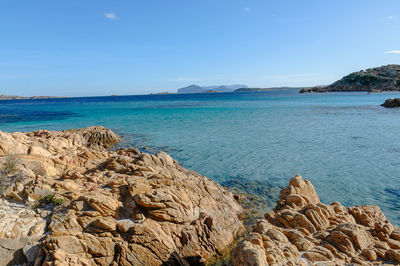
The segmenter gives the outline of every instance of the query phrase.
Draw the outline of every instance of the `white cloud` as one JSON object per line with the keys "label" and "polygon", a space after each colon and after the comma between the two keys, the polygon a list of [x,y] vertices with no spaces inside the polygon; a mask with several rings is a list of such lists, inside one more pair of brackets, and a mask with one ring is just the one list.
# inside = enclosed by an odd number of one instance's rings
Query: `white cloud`
{"label": "white cloud", "polygon": [[387,54],[400,54],[400,50],[393,50],[389,51],[384,52]]}
{"label": "white cloud", "polygon": [[251,10],[251,8],[250,7],[246,7],[243,9],[247,12],[250,12]]}
{"label": "white cloud", "polygon": [[388,16],[386,17],[388,20],[392,20],[398,18],[395,16]]}
{"label": "white cloud", "polygon": [[106,13],[104,14],[106,18],[116,20],[114,19],[118,19],[118,17],[114,14],[116,13]]}

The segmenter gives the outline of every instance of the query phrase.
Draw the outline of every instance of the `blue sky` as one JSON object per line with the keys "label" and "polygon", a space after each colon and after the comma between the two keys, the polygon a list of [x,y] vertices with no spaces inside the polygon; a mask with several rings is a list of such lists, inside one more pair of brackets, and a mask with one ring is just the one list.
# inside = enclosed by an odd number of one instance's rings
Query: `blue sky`
{"label": "blue sky", "polygon": [[253,0],[168,0],[128,0],[124,1],[80,0],[58,1],[2,0],[0,4],[0,94],[85,96],[119,94],[140,94],[165,91],[175,91],[180,87],[192,84],[207,85],[240,83],[258,87],[283,86],[307,86],[331,83],[350,72],[391,63],[400,63],[400,1],[396,0],[301,0]]}

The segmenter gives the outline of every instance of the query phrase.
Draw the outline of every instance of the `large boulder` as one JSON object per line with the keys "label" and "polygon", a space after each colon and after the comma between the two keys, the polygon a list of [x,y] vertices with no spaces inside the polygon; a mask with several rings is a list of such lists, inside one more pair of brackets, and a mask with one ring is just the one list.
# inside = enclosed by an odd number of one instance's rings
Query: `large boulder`
{"label": "large boulder", "polygon": [[111,130],[103,127],[101,126],[95,126],[86,128],[79,129],[67,130],[64,132],[70,132],[78,134],[81,134],[88,144],[95,144],[107,147],[109,147],[119,142],[120,142],[120,137]]}
{"label": "large boulder", "polygon": [[390,98],[386,100],[385,101],[381,106],[388,108],[395,108],[400,107],[400,98]]}

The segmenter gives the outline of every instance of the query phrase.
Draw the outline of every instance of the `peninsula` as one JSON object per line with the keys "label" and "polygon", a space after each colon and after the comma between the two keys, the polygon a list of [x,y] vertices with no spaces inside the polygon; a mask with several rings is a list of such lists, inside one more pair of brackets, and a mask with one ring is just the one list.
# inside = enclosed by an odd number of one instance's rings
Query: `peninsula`
{"label": "peninsula", "polygon": [[44,99],[61,98],[69,98],[65,96],[37,96],[27,97],[23,96],[9,95],[2,94],[1,96],[0,94],[0,100],[13,100],[30,99]]}
{"label": "peninsula", "polygon": [[328,86],[318,86],[310,88],[303,88],[299,93],[326,92],[334,92],[357,91],[379,92],[386,91],[400,91],[400,65],[391,64],[384,66],[362,70],[358,72],[354,72],[348,75]]}
{"label": "peninsula", "polygon": [[194,85],[195,84],[179,89],[178,88],[177,93],[183,94],[181,93],[204,93],[223,92],[233,92],[238,89],[243,88],[247,88],[247,86],[242,84],[230,85],[224,85],[206,86],[202,86]]}

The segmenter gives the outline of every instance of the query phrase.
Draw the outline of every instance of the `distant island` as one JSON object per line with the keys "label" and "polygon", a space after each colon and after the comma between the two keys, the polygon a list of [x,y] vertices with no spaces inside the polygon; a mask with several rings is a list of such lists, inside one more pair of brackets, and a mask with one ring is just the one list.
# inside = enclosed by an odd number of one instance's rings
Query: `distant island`
{"label": "distant island", "polygon": [[171,94],[175,94],[177,93],[167,92],[161,92],[157,93],[152,93],[149,95],[166,95]]}
{"label": "distant island", "polygon": [[0,100],[12,100],[29,99],[42,99],[59,98],[67,98],[69,97],[57,96],[37,96],[27,97],[23,96],[9,95],[2,94],[1,96],[0,94]]}
{"label": "distant island", "polygon": [[304,89],[304,87],[272,87],[268,88],[241,88],[234,91],[235,92],[260,92],[265,91],[282,90],[296,90]]}
{"label": "distant island", "polygon": [[320,86],[309,88],[303,88],[299,93],[326,92],[334,92],[357,91],[379,92],[386,91],[400,91],[400,65],[391,64],[384,66],[362,70],[358,72],[354,72],[348,75],[328,86]]}
{"label": "distant island", "polygon": [[[296,90],[304,89],[304,87],[280,87],[258,88],[251,88],[245,85],[227,85],[211,86],[207,86],[191,85],[186,87],[178,89],[177,92],[179,94],[200,93],[210,93],[231,92],[257,92],[268,91],[277,90],[298,89]],[[309,86],[307,89],[310,88]]]}
{"label": "distant island", "polygon": [[238,89],[243,88],[247,88],[247,86],[245,85],[240,84],[230,85],[226,85],[206,86],[202,86],[194,85],[194,84],[177,90],[177,93],[181,94],[186,93],[205,93],[224,92],[233,92]]}

